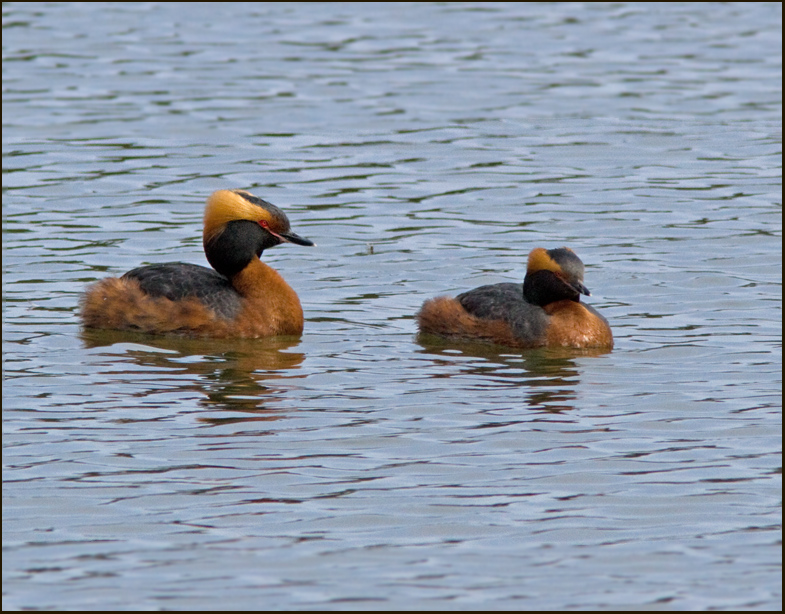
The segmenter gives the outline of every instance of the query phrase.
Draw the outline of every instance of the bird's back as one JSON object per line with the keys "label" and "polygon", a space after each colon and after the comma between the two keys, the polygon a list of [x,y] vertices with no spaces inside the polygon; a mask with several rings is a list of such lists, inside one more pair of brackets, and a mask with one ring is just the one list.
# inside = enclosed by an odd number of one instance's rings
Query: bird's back
{"label": "bird's back", "polygon": [[163,297],[173,301],[179,301],[194,298],[222,318],[229,320],[234,319],[242,309],[242,297],[227,278],[213,270],[205,267],[188,263],[174,262],[144,266],[124,273],[123,278],[136,280],[143,292],[152,297]]}
{"label": "bird's back", "polygon": [[518,340],[522,345],[537,345],[541,343],[548,327],[549,319],[545,311],[540,307],[524,300],[523,295],[522,284],[510,283],[501,283],[490,285],[482,286],[459,295],[457,299],[468,313],[483,320],[502,320],[508,325],[514,338]]}

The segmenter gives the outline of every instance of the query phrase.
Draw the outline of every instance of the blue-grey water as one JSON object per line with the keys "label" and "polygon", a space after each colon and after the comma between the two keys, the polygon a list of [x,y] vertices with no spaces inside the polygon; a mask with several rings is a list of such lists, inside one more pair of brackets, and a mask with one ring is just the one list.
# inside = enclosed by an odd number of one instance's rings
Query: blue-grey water
{"label": "blue-grey water", "polygon": [[[781,3],[10,3],[3,3],[3,609],[772,609],[781,610],[781,180]],[[200,236],[203,202],[214,189],[247,188],[285,209],[296,232],[318,243],[314,248],[284,245],[263,255],[300,294],[307,321],[302,339],[203,341],[81,330],[77,302],[87,283],[143,264],[179,260],[205,265]],[[610,320],[617,342],[612,353],[527,351],[417,339],[414,315],[425,298],[523,277],[530,248],[571,246],[586,262],[590,302]]]}

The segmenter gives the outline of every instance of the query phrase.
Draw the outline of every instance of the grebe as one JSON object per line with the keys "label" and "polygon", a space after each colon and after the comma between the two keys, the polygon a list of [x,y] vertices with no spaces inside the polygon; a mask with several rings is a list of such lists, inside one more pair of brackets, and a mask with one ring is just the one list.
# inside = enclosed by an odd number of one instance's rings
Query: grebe
{"label": "grebe", "polygon": [[573,251],[566,247],[549,250],[537,247],[529,253],[526,275],[523,284],[505,283],[482,286],[454,297],[438,297],[426,301],[417,316],[421,333],[432,334],[450,338],[483,341],[507,346],[526,348],[538,347],[613,348],[613,336],[607,320],[593,308],[580,302],[580,294],[591,295],[583,282],[584,264]]}
{"label": "grebe", "polygon": [[259,259],[263,251],[284,242],[311,247],[315,243],[292,232],[288,218],[279,208],[243,190],[218,190],[209,197],[204,214],[203,245],[207,260],[214,269],[182,262],[156,264],[133,269],[120,277],[101,280],[88,288],[81,300],[81,316],[86,327],[138,331],[157,334],[177,334],[204,337],[239,337],[252,338],[282,335],[301,335],[304,324],[303,312],[298,296],[279,273]]}

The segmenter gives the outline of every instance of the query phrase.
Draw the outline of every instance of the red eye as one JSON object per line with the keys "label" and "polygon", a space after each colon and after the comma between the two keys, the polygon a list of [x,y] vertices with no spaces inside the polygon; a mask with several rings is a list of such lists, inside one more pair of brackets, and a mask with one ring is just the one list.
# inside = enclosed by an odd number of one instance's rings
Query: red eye
{"label": "red eye", "polygon": [[261,226],[266,229],[269,228],[269,225],[267,221],[266,220],[262,220],[260,221],[259,222],[260,226]]}

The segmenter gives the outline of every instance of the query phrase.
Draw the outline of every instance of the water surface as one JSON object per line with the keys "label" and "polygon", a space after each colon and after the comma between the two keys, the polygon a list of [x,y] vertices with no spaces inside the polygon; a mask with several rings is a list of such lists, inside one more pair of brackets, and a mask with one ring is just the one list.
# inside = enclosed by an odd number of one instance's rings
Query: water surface
{"label": "water surface", "polygon": [[[4,3],[3,44],[4,607],[10,609],[631,609],[780,609],[781,597],[781,4],[413,3],[332,4]],[[264,254],[301,296],[307,320],[302,339],[199,341],[81,330],[76,305],[86,283],[147,263],[181,260],[205,265],[200,234],[203,202],[214,189],[244,187],[285,209],[296,231],[318,247],[281,246]],[[609,318],[617,340],[614,352],[526,351],[417,338],[414,315],[425,298],[522,277],[530,248],[572,246],[585,262],[591,304]]]}

